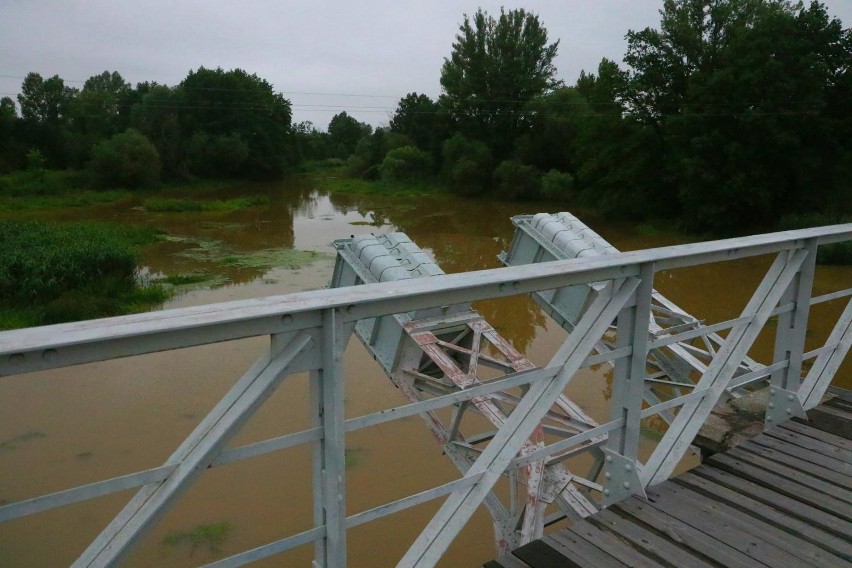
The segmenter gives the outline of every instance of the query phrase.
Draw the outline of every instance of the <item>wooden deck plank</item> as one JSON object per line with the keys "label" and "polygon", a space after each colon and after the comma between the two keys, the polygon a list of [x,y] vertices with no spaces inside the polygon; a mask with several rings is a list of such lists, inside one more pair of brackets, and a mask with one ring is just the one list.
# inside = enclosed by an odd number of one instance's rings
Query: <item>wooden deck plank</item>
{"label": "wooden deck plank", "polygon": [[[816,477],[810,471],[806,473],[793,467],[793,459],[782,461],[771,459],[737,447],[732,449],[724,454],[729,457],[750,463],[752,465],[781,476],[795,482],[804,488],[809,488],[846,503],[848,507],[852,508],[852,491],[839,486],[835,484]],[[817,465],[809,469],[816,470]]]}
{"label": "wooden deck plank", "polygon": [[520,559],[532,568],[551,568],[555,567],[578,568],[582,568],[589,565],[587,559],[581,557],[571,550],[562,550],[563,547],[555,548],[544,541],[549,537],[544,537],[543,539],[533,541],[514,550],[513,555]]}
{"label": "wooden deck plank", "polygon": [[707,462],[722,469],[733,473],[738,476],[768,488],[799,501],[805,503],[829,513],[840,516],[847,521],[852,521],[849,504],[824,493],[802,486],[788,478],[766,470],[727,454],[716,454]]}
{"label": "wooden deck plank", "polygon": [[852,390],[844,389],[834,386],[828,386],[827,393],[839,399],[852,403]]}
{"label": "wooden deck plank", "polygon": [[661,512],[645,501],[634,496],[627,499],[610,508],[615,512],[623,516],[629,516],[637,522],[641,523],[658,534],[665,536],[682,546],[691,549],[696,554],[727,568],[753,568],[764,564],[755,564],[755,561],[727,544],[712,537],[667,514]]}
{"label": "wooden deck plank", "polygon": [[698,530],[726,544],[757,561],[774,567],[801,568],[809,568],[810,562],[783,548],[781,544],[774,539],[780,536],[780,531],[768,529],[755,523],[753,525],[736,518],[726,506],[711,501],[699,494],[672,483],[664,483],[647,491],[650,504],[662,512],[669,514]]}
{"label": "wooden deck plank", "polygon": [[753,453],[762,457],[768,459],[848,490],[852,490],[852,464],[847,463],[804,450],[793,445],[780,443],[766,436],[765,440],[759,441],[755,440],[746,442],[738,446],[739,450]]}
{"label": "wooden deck plank", "polygon": [[[807,412],[811,420],[789,421],[726,452],[713,455],[701,465],[673,479],[646,489],[647,501],[635,495],[569,527],[519,549],[514,553],[532,568],[573,567],[586,568],[693,568],[852,568],[852,393],[842,392],[842,397]],[[498,562],[485,568],[507,568]]]}
{"label": "wooden deck plank", "polygon": [[588,521],[574,523],[567,530],[592,545],[606,551],[617,560],[628,566],[635,568],[663,568],[656,560],[643,555],[613,534],[602,530]]}
{"label": "wooden deck plank", "polygon": [[852,440],[852,432],[849,427],[849,419],[846,413],[842,413],[826,406],[820,406],[807,411],[808,421],[797,418],[791,419],[794,421],[800,421],[819,429],[844,438],[848,440]]}
{"label": "wooden deck plank", "polygon": [[777,428],[790,430],[806,436],[814,438],[824,442],[829,443],[847,451],[852,451],[852,441],[842,437],[826,432],[807,423],[795,420],[791,420],[781,424]]}
{"label": "wooden deck plank", "polygon": [[628,517],[623,517],[608,509],[604,509],[586,520],[601,528],[612,532],[631,544],[636,549],[653,558],[665,566],[672,568],[688,567],[693,568],[717,568],[717,564],[713,564],[694,554],[689,550],[682,548],[674,541],[661,536],[647,529],[640,524],[632,522]]}
{"label": "wooden deck plank", "polygon": [[755,499],[747,492],[740,492],[736,491],[691,472],[688,472],[677,477],[674,482],[706,495],[716,500],[740,511],[745,515],[758,518],[790,534],[816,545],[834,555],[848,561],[852,560],[852,544],[846,539],[822,530],[808,522],[793,516],[788,511],[773,507]]}
{"label": "wooden deck plank", "polygon": [[483,564],[483,568],[530,568],[530,566],[513,555],[499,557],[496,559]]}
{"label": "wooden deck plank", "polygon": [[718,485],[748,496],[752,499],[779,510],[790,516],[804,521],[830,534],[845,538],[852,533],[852,522],[840,518],[819,508],[810,505],[798,499],[759,484],[722,469],[703,465],[689,471],[690,473],[707,479]]}
{"label": "wooden deck plank", "polygon": [[782,530],[756,515],[751,515],[685,485],[674,483],[667,483],[656,487],[656,505],[664,507],[668,510],[680,510],[680,507],[691,504],[683,514],[684,520],[688,516],[696,522],[693,526],[730,543],[726,531],[731,530],[738,534],[745,547],[764,562],[771,561],[774,565],[805,568],[809,566],[819,566],[823,568],[838,568],[847,562],[822,548],[795,535]]}
{"label": "wooden deck plank", "polygon": [[823,404],[842,410],[848,413],[852,413],[852,401],[846,400],[840,397],[836,397],[827,401]]}
{"label": "wooden deck plank", "polygon": [[557,532],[546,536],[544,540],[556,549],[564,552],[568,551],[573,554],[577,554],[586,560],[581,566],[599,566],[607,568],[625,568],[626,565],[615,558],[606,551],[600,549],[566,530]]}
{"label": "wooden deck plank", "polygon": [[838,446],[825,441],[802,434],[786,428],[778,427],[770,430],[765,433],[765,437],[777,439],[797,446],[817,452],[822,455],[836,459],[845,463],[852,463],[852,450],[846,450]]}

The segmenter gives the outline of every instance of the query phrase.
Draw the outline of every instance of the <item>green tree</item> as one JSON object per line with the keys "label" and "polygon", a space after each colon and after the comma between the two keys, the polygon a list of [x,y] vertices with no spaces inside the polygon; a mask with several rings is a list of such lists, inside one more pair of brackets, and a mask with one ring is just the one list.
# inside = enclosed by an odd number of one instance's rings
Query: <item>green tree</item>
{"label": "green tree", "polygon": [[177,89],[180,100],[179,113],[184,139],[201,131],[212,136],[237,136],[249,147],[249,154],[241,173],[252,176],[264,177],[280,175],[286,166],[285,157],[291,154],[291,104],[282,94],[274,92],[270,83],[254,74],[238,69],[228,71],[218,68],[214,70],[202,67],[190,72]]}
{"label": "green tree", "polygon": [[372,127],[366,124],[359,122],[344,111],[333,116],[329,123],[328,130],[331,145],[336,157],[343,158],[349,157],[355,150],[357,144],[363,137],[371,135]]}
{"label": "green tree", "polygon": [[118,72],[105,72],[88,78],[73,104],[74,128],[93,141],[109,137],[127,128],[129,121],[130,110],[129,106],[131,87]]}
{"label": "green tree", "polygon": [[18,124],[18,120],[15,102],[9,97],[2,97],[0,100],[0,173],[5,173],[15,169],[16,163],[20,163],[20,157],[21,149],[19,143],[16,138],[16,132]]}
{"label": "green tree", "polygon": [[45,81],[39,73],[32,72],[27,74],[22,84],[21,92],[17,97],[23,119],[40,124],[58,124],[67,118],[71,103],[77,93],[76,89],[65,86],[64,82],[57,74]]}
{"label": "green tree", "polygon": [[498,158],[507,157],[511,152],[515,140],[526,125],[523,109],[528,102],[558,86],[554,62],[559,42],[548,43],[547,32],[537,16],[522,9],[506,11],[501,8],[500,16],[496,19],[480,8],[471,18],[466,15],[454,42],[451,56],[445,60],[441,72],[442,95],[439,100],[442,106],[448,110],[457,129],[467,136],[486,141]]}
{"label": "green tree", "polygon": [[189,139],[187,150],[188,164],[191,173],[203,177],[230,177],[238,175],[242,170],[250,152],[248,145],[237,134],[211,136],[203,132],[198,132]]}
{"label": "green tree", "polygon": [[93,156],[88,166],[96,182],[102,186],[119,186],[131,188],[136,188],[154,185],[159,179],[160,167],[159,156],[155,147],[144,135],[132,128],[127,131],[116,135],[107,140],[101,142],[94,147],[92,152]]}
{"label": "green tree", "polygon": [[541,190],[542,196],[551,199],[556,199],[565,200],[572,196],[574,185],[574,177],[567,173],[553,169],[541,176]]}
{"label": "green tree", "polygon": [[532,199],[538,197],[541,189],[541,177],[539,173],[534,167],[523,164],[515,160],[503,160],[493,172],[494,186],[494,193],[498,198],[515,200],[522,199]]}
{"label": "green tree", "polygon": [[576,177],[578,168],[575,156],[576,141],[580,130],[593,110],[576,88],[564,87],[535,99],[528,104],[526,111],[529,116],[530,126],[527,132],[517,140],[517,156],[525,163],[530,164],[543,171],[554,169],[570,173]]}
{"label": "green tree", "polygon": [[424,94],[410,93],[400,100],[392,118],[389,124],[391,132],[402,134],[411,139],[418,148],[432,152],[440,149],[440,144],[446,135],[446,129],[445,118],[438,103]]}
{"label": "green tree", "polygon": [[185,142],[180,123],[180,110],[182,106],[182,97],[177,88],[147,82],[138,84],[132,96],[139,101],[132,106],[130,119],[132,127],[146,136],[155,146],[159,155],[163,171],[172,176],[183,177],[187,175]]}
{"label": "green tree", "polygon": [[382,179],[406,181],[421,181],[431,175],[433,167],[433,161],[430,153],[412,146],[404,146],[389,151],[382,162],[380,172]]}
{"label": "green tree", "polygon": [[809,211],[848,202],[850,182],[848,120],[842,109],[849,105],[849,62],[852,58],[852,35],[816,1],[806,6],[781,1],[729,0],[666,0],[663,8],[660,28],[628,33],[628,50],[625,60],[632,69],[623,96],[636,120],[653,129],[661,176],[660,190],[680,205],[683,220],[693,228],[726,232],[742,232],[756,228],[770,228],[777,217],[791,210]]}
{"label": "green tree", "polygon": [[444,176],[448,179],[453,190],[458,193],[466,195],[476,195],[485,193],[489,189],[493,160],[491,152],[487,145],[481,141],[468,139],[462,133],[458,133],[444,142],[442,152]]}

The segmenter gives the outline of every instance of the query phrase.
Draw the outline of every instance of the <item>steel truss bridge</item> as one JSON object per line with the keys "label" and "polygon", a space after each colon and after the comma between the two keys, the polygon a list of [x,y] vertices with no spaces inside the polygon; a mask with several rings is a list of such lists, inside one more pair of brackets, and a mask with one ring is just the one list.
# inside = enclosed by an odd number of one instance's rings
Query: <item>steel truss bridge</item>
{"label": "steel truss bridge", "polygon": [[[562,518],[579,519],[669,478],[716,403],[768,384],[767,427],[799,415],[818,404],[852,343],[852,287],[812,298],[817,248],[852,239],[852,224],[621,253],[568,213],[515,217],[516,233],[509,251],[501,256],[506,268],[448,275],[402,233],[335,241],[338,257],[331,289],[0,333],[0,377],[257,336],[269,336],[269,346],[162,466],[0,506],[0,523],[135,487],[136,494],[77,559],[73,566],[116,566],[175,502],[207,469],[307,443],[313,450],[313,528],[216,561],[207,566],[239,566],[313,542],[315,567],[346,567],[347,530],[441,497],[444,502],[400,560],[398,566],[434,566],[476,510],[483,505],[493,518],[498,553],[540,537],[544,525]],[[457,479],[377,507],[353,513],[346,509],[345,441],[350,432],[418,415],[461,473]],[[768,254],[776,257],[739,317],[707,326],[653,289],[656,272]],[[528,293],[570,334],[545,366],[535,366],[470,307],[470,302]],[[279,385],[296,373],[310,375],[312,425],[308,429],[244,446],[227,444]],[[352,334],[361,340],[396,387],[409,399],[406,404],[347,419],[344,414],[345,378],[342,355]],[[608,420],[599,424],[565,394],[566,386],[581,368],[603,363],[613,364],[613,385]],[[804,352],[810,305],[830,301],[847,302],[824,346]],[[763,365],[746,356],[770,317],[777,317],[773,360]],[[640,421],[659,415],[667,428],[649,457],[639,460]],[[570,471],[568,459],[583,453],[592,457],[589,471]]]}

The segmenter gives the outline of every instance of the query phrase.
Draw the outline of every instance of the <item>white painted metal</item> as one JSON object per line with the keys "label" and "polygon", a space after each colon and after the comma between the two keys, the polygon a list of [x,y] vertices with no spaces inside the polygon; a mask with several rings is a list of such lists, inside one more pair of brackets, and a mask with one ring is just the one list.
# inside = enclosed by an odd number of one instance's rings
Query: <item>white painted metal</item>
{"label": "white painted metal", "polygon": [[144,486],[83,553],[72,566],[115,566],[133,545],[145,534],[147,530],[208,466],[224,446],[272,393],[285,376],[288,367],[311,343],[311,335],[303,332],[287,338],[274,338],[269,351],[248,371],[203,420],[164,465],[178,465],[164,481]]}
{"label": "white painted metal", "polygon": [[532,385],[516,409],[467,474],[484,474],[481,481],[471,488],[451,495],[445,502],[401,560],[398,566],[433,566],[443,554],[458,532],[465,524],[548,410],[555,402],[592,348],[637,287],[638,281],[631,279],[611,282],[598,296],[578,324],[574,332],[555,356],[549,367],[556,372],[550,380],[540,380]]}
{"label": "white painted metal", "polygon": [[[0,507],[0,520],[19,517],[127,488],[142,486],[138,494],[81,558],[78,565],[109,565],[117,562],[164,510],[204,469],[302,443],[315,444],[316,527],[212,564],[217,567],[238,566],[308,542],[318,543],[317,566],[344,565],[346,529],[430,499],[451,495],[403,562],[431,567],[479,503],[485,500],[496,478],[553,455],[570,455],[574,448],[608,434],[629,439],[641,419],[666,411],[678,411],[672,427],[639,475],[643,485],[663,478],[702,421],[703,413],[731,383],[730,374],[770,314],[790,314],[793,334],[781,334],[776,361],[760,372],[768,374],[786,369],[788,386],[795,385],[798,360],[816,359],[798,389],[778,390],[786,402],[793,395],[805,410],[817,404],[852,345],[852,302],[848,303],[824,346],[803,354],[799,335],[808,304],[847,298],[852,289],[830,293],[807,301],[807,264],[816,246],[852,239],[852,225],[843,225],[526,266],[312,292],[0,333],[0,376],[11,376],[38,370],[262,335],[276,336],[269,353],[256,363],[163,466]],[[601,355],[588,355],[617,313],[622,312],[633,290],[622,286],[619,298],[585,313],[601,316],[574,331],[548,367],[509,374],[503,379],[343,421],[343,382],[339,357],[354,322],[400,312],[427,311],[483,299],[616,280],[615,288],[627,278],[633,289],[648,285],[648,265],[665,270],[768,253],[782,253],[740,318],[724,323],[731,329],[724,343],[707,345],[706,371],[696,387],[650,408],[621,410],[617,419],[521,454],[519,450],[577,368],[587,364],[623,360],[638,366],[642,355],[631,355],[697,331],[676,327],[674,337],[634,339]],[[345,495],[342,461],[345,433],[419,413],[426,413],[527,384],[529,389],[462,479],[348,517],[340,495]],[[222,452],[224,444],[286,374],[313,371],[315,422],[303,431]],[[604,481],[593,475],[572,480],[584,491],[562,495],[579,507],[592,495],[600,497]],[[631,441],[611,457],[635,463]],[[633,313],[638,319],[642,314],[640,293]],[[762,377],[756,372],[738,378],[748,381]],[[798,288],[783,297],[794,280]],[[435,545],[429,543],[431,533],[439,539]],[[726,327],[714,323],[712,333]]]}
{"label": "white painted metal", "polygon": [[795,276],[808,253],[805,249],[780,253],[744,310],[742,316],[752,316],[751,321],[733,328],[718,353],[695,386],[708,391],[700,401],[687,403],[683,406],[642,470],[641,477],[644,484],[655,484],[667,480],[684,455],[695,436],[727,387],[729,382],[775,307]]}

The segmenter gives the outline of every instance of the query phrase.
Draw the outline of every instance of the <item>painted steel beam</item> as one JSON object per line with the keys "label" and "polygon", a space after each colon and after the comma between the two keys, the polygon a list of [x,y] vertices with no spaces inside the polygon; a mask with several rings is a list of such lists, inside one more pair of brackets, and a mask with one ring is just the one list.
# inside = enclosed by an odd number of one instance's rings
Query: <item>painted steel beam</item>
{"label": "painted steel beam", "polygon": [[134,544],[140,540],[151,526],[209,465],[229,441],[275,389],[285,376],[291,363],[311,346],[312,338],[308,333],[299,333],[294,336],[275,340],[267,353],[258,360],[212,410],[172,455],[164,465],[178,465],[164,481],[144,486],[73,564],[73,568],[116,566]]}
{"label": "painted steel beam", "polygon": [[434,566],[493,486],[537,426],[541,419],[563,391],[597,341],[608,328],[610,323],[627,302],[639,284],[636,278],[611,282],[594,301],[548,367],[556,371],[552,378],[534,383],[501,429],[469,471],[469,475],[483,473],[482,479],[471,488],[454,493],[445,502],[398,564],[401,567],[429,567]]}
{"label": "painted steel beam", "polygon": [[775,307],[798,273],[804,260],[808,255],[808,250],[799,250],[780,253],[743,311],[743,316],[752,318],[748,323],[734,327],[708,368],[696,385],[696,390],[707,390],[701,400],[689,402],[682,406],[675,419],[644,466],[640,476],[644,485],[661,483],[669,477],[689,447],[695,436],[727,387],[741,361],[753,344]]}

